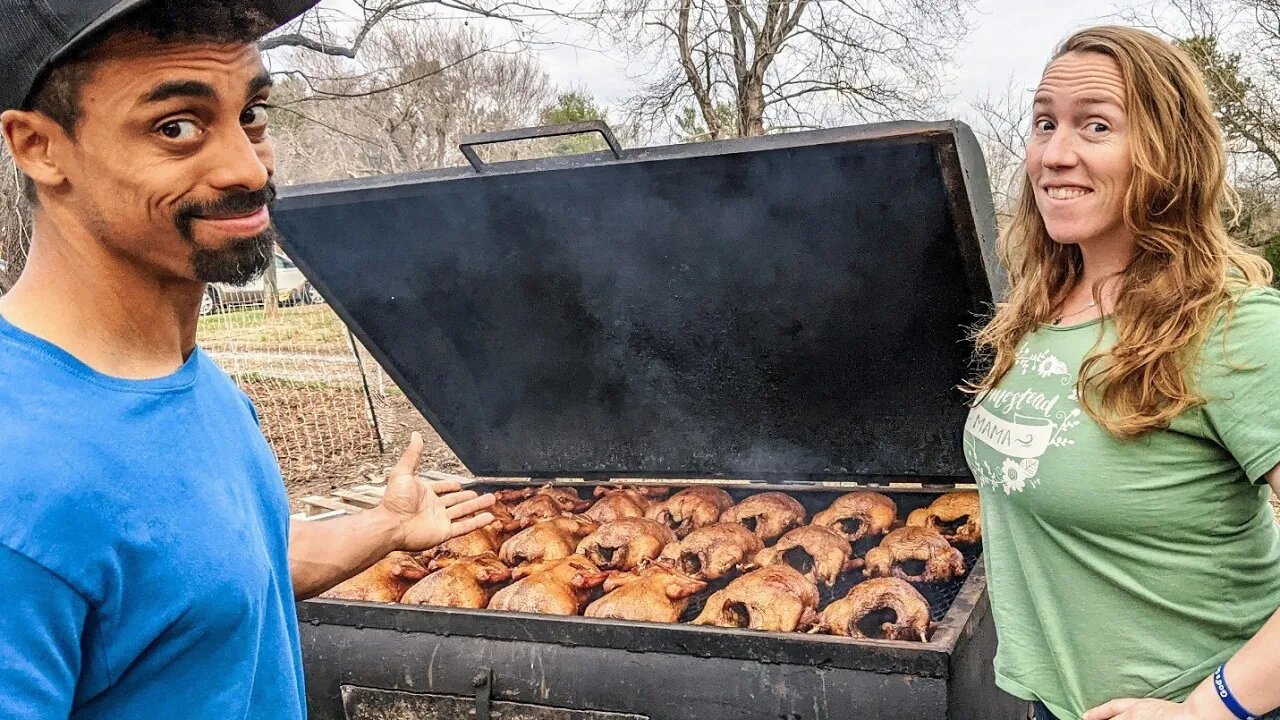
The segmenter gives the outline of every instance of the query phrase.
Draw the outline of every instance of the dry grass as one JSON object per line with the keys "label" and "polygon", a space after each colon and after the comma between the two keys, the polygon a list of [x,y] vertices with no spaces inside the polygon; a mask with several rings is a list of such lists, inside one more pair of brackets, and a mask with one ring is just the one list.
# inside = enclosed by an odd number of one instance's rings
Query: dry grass
{"label": "dry grass", "polygon": [[269,318],[262,308],[236,310],[202,317],[199,322],[198,333],[202,347],[213,352],[224,351],[253,352],[294,352],[310,354],[333,355],[351,354],[346,326],[325,304],[280,308],[274,318]]}

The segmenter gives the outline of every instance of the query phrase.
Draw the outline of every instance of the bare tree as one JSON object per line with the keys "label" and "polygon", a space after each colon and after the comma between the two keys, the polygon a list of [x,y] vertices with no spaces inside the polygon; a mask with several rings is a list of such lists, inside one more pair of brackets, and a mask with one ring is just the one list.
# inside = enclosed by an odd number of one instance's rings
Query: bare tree
{"label": "bare tree", "polygon": [[468,2],[464,0],[351,0],[346,8],[319,7],[307,13],[290,25],[262,41],[261,46],[264,51],[282,48],[299,48],[326,55],[356,59],[365,43],[383,26],[400,22],[425,20],[430,21],[438,17],[437,11],[443,9],[468,16],[506,20],[514,26],[522,22],[508,13],[512,10],[527,6],[522,3],[499,0],[488,2]]}
{"label": "bare tree", "polygon": [[949,96],[943,90],[946,62],[968,31],[968,0],[602,0],[599,12],[590,17],[596,28],[628,49],[645,69],[640,91],[628,108],[652,126],[664,126],[689,136],[689,107],[696,108],[708,139],[762,134],[768,131],[821,126],[850,117],[860,119],[924,115],[936,111]]}
{"label": "bare tree", "polygon": [[1022,181],[1027,138],[1030,130],[1030,91],[1010,83],[1002,93],[987,95],[971,104],[974,115],[971,122],[982,146],[992,187],[992,192],[998,218],[1002,225],[1011,215]]}
{"label": "bare tree", "polygon": [[[494,41],[486,33],[468,28],[450,28],[423,24],[395,23],[383,27],[367,39],[359,68],[344,59],[319,55],[301,58],[295,69],[288,71],[276,94],[272,130],[281,160],[281,182],[304,182],[413,171],[462,163],[456,146],[463,134],[535,124],[553,95],[551,83],[538,63],[531,57]],[[499,147],[486,154],[489,159],[507,159],[514,150]]]}
{"label": "bare tree", "polygon": [[1243,241],[1260,248],[1280,270],[1280,0],[1158,0],[1142,9],[1126,13],[1126,19],[1162,33],[1185,49],[1201,69],[1228,142],[1232,179],[1240,200],[1238,211],[1229,215],[1229,230]]}

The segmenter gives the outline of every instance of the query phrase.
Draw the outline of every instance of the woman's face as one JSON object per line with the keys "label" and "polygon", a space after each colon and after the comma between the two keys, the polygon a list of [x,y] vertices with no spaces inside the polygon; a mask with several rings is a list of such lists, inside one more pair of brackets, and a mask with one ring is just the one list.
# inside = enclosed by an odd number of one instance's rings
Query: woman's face
{"label": "woman's face", "polygon": [[1129,234],[1123,222],[1123,208],[1132,173],[1124,81],[1117,63],[1109,56],[1088,52],[1067,53],[1047,67],[1034,98],[1032,135],[1027,148],[1027,171],[1034,190],[1035,199],[1050,237],[1058,243],[1087,245],[1127,241]]}

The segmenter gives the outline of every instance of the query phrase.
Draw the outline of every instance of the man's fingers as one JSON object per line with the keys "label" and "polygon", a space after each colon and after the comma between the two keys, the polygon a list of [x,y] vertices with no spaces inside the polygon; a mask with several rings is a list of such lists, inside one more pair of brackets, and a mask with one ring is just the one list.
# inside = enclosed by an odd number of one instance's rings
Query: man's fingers
{"label": "man's fingers", "polygon": [[1127,698],[1114,700],[1094,708],[1085,713],[1081,720],[1110,720],[1122,714],[1139,702],[1138,699]]}
{"label": "man's fingers", "polygon": [[413,432],[409,444],[396,465],[392,468],[390,476],[405,475],[412,476],[415,474],[417,465],[423,450],[424,444],[421,435],[417,432]]}
{"label": "man's fingers", "polygon": [[474,491],[462,491],[458,492],[454,492],[439,495],[438,501],[445,507],[451,507],[474,499],[478,497],[478,493]]}
{"label": "man's fingers", "polygon": [[450,480],[442,481],[431,481],[427,483],[428,487],[437,495],[443,496],[448,493],[453,493],[462,489],[462,485],[458,481]]}
{"label": "man's fingers", "polygon": [[461,520],[457,520],[452,523],[450,527],[450,539],[458,537],[474,531],[486,526],[494,521],[494,516],[486,512]]}
{"label": "man's fingers", "polygon": [[448,516],[453,520],[464,518],[475,513],[485,510],[494,504],[495,498],[491,495],[486,495],[471,499],[448,508]]}

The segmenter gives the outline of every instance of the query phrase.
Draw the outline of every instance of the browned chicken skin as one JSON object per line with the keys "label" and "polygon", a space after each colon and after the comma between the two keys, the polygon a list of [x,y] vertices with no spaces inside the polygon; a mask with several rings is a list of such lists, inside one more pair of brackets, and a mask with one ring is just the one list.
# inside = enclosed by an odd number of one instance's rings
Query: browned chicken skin
{"label": "browned chicken skin", "polygon": [[581,516],[553,518],[541,521],[515,535],[502,544],[499,553],[500,560],[511,567],[523,564],[557,560],[573,555],[580,540],[595,530],[599,525]]}
{"label": "browned chicken skin", "polygon": [[576,548],[576,552],[586,557],[602,569],[619,570],[630,570],[638,567],[642,562],[656,559],[667,545],[675,542],[676,538],[670,529],[656,521],[643,518],[625,518],[601,525],[597,530],[583,539]]}
{"label": "browned chicken skin", "polygon": [[805,523],[806,513],[803,507],[796,499],[779,492],[764,492],[749,497],[723,513],[720,518],[720,522],[736,522],[745,526],[759,537],[766,543],[773,542],[789,530]]}
{"label": "browned chicken skin", "polygon": [[659,562],[648,564],[639,570],[623,573],[612,573],[604,584],[605,595],[587,607],[585,615],[589,617],[610,618],[638,621],[675,623],[688,605],[690,597],[706,588],[706,583],[681,572],[669,564]]}
{"label": "browned chicken skin", "polygon": [[408,589],[399,601],[405,604],[412,604],[475,609],[486,607],[496,586],[511,579],[511,571],[499,561],[496,555],[490,552],[479,556],[462,558],[448,557],[438,558],[432,561],[429,568],[433,573]]}
{"label": "browned chicken skin", "polygon": [[734,504],[731,496],[721,488],[706,486],[697,486],[681,490],[666,500],[651,507],[646,513],[646,517],[662,523],[672,530],[678,538],[683,538],[696,529],[717,523],[721,515]]}
{"label": "browned chicken skin", "polygon": [[510,507],[505,503],[501,502],[497,502],[488,509],[495,519],[490,525],[486,526],[489,529],[499,538],[504,539],[523,527],[515,520]]}
{"label": "browned chicken skin", "polygon": [[968,544],[981,540],[981,523],[979,494],[975,491],[957,491],[942,495],[929,506],[912,512],[909,517],[906,525],[927,527],[937,531],[951,543]]}
{"label": "browned chicken skin", "polygon": [[500,501],[510,503],[525,498],[511,508],[513,523],[519,528],[526,528],[543,519],[566,516],[581,512],[590,506],[590,502],[582,500],[574,488],[553,487],[549,485],[536,489],[503,490],[496,494]]}
{"label": "browned chicken skin", "polygon": [[966,571],[962,554],[948,543],[937,531],[923,527],[907,526],[890,532],[879,545],[868,552],[864,571],[868,577],[894,577],[911,582],[944,582],[960,576]]}
{"label": "browned chicken skin", "polygon": [[425,560],[448,558],[466,558],[478,556],[488,553],[497,553],[502,545],[503,538],[493,528],[492,524],[447,541],[421,554],[421,558]]}
{"label": "browned chicken skin", "polygon": [[819,599],[817,586],[788,565],[772,565],[748,573],[734,580],[725,589],[712,593],[700,615],[694,620],[693,624],[726,627],[744,627],[755,630],[790,632],[807,628],[817,619],[816,609]]}
{"label": "browned chicken skin", "polygon": [[635,488],[617,488],[597,487],[595,493],[599,499],[584,514],[599,523],[605,523],[620,519],[631,517],[644,518],[646,510],[654,503],[647,494]]}
{"label": "browned chicken skin", "polygon": [[857,638],[871,638],[895,640],[915,640],[926,641],[930,625],[930,611],[927,601],[914,587],[899,578],[873,578],[858,584],[845,597],[830,604],[820,614],[818,624],[810,631]]}
{"label": "browned chicken skin", "polygon": [[753,558],[763,547],[762,541],[746,527],[736,523],[717,523],[691,531],[683,540],[667,545],[660,558],[670,562],[690,576],[705,580],[716,580],[729,574]]}
{"label": "browned chicken skin", "polygon": [[576,615],[580,611],[589,591],[604,582],[606,575],[587,559],[578,554],[557,560],[544,562],[513,569],[512,574],[516,582],[496,592],[488,605],[489,609],[520,612],[565,615]]}
{"label": "browned chicken skin", "polygon": [[896,505],[892,499],[883,494],[871,491],[855,491],[838,497],[827,509],[815,514],[812,524],[826,526],[840,533],[852,544],[867,536],[883,535],[891,530],[895,522],[897,511]]}
{"label": "browned chicken skin", "polygon": [[852,549],[850,543],[839,533],[831,528],[819,525],[807,525],[787,532],[773,547],[765,548],[755,555],[754,565],[761,567],[782,563],[789,565],[811,580],[829,587],[834,586],[840,574],[853,566]]}
{"label": "browned chicken skin", "polygon": [[405,552],[396,551],[358,574],[322,593],[319,597],[376,602],[397,602],[410,587],[427,575],[427,570],[415,555]]}

